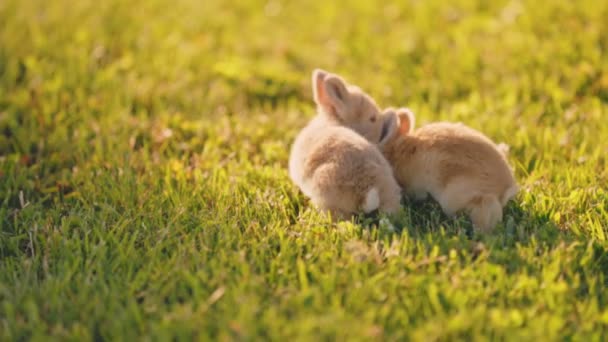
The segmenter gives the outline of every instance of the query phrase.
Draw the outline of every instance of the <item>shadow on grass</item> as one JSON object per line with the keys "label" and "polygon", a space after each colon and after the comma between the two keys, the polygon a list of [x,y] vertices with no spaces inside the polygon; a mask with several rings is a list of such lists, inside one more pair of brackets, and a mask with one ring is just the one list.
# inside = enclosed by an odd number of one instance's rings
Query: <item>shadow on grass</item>
{"label": "shadow on grass", "polygon": [[402,202],[403,208],[399,213],[389,218],[395,230],[384,229],[381,221],[381,215],[376,212],[358,217],[354,221],[366,229],[378,229],[379,238],[389,235],[395,235],[399,237],[405,233],[411,238],[429,245],[437,245],[442,249],[465,247],[472,250],[480,250],[489,249],[495,251],[490,254],[490,258],[505,259],[495,261],[517,264],[517,260],[510,259],[514,253],[507,253],[505,257],[499,251],[511,250],[518,245],[527,246],[533,243],[548,248],[552,248],[561,243],[574,241],[578,238],[573,234],[560,229],[550,218],[547,213],[532,212],[522,207],[518,201],[511,201],[503,210],[503,221],[490,233],[480,233],[475,231],[467,215],[462,213],[452,218],[445,215],[438,204],[430,198],[424,201],[413,201],[404,198]]}
{"label": "shadow on grass", "polygon": [[[432,198],[424,201],[412,201],[405,198],[402,202],[403,208],[399,213],[389,218],[395,229],[394,233],[399,235],[406,233],[413,238],[423,238],[430,234],[453,235],[464,236],[472,240],[493,239],[502,238],[505,244],[511,245],[528,241],[533,237],[539,242],[554,243],[566,239],[570,240],[575,238],[574,234],[559,229],[546,213],[532,212],[523,208],[519,202],[511,201],[503,210],[503,220],[491,233],[483,234],[475,232],[467,215],[463,213],[459,214],[455,217],[449,217],[443,213],[440,206]],[[356,217],[355,222],[366,228],[373,229],[380,226],[381,215],[376,211]]]}

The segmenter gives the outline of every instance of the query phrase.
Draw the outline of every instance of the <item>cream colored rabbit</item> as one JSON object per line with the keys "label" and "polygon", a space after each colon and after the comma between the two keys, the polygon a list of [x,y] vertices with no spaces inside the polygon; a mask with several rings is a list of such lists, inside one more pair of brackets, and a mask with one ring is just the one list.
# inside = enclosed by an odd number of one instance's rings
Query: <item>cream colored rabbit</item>
{"label": "cream colored rabbit", "polygon": [[380,144],[381,150],[393,168],[395,177],[408,196],[417,199],[425,199],[428,193],[439,203],[445,213],[450,216],[464,210],[470,217],[475,228],[484,232],[492,230],[502,219],[502,209],[511,198],[517,193],[518,189],[513,173],[506,159],[505,145],[498,146],[483,134],[460,123],[439,122],[426,125],[414,131],[414,114],[407,109],[391,110],[385,111],[383,120],[387,131],[386,137]]}
{"label": "cream colored rabbit", "polygon": [[378,209],[388,213],[394,213],[400,207],[400,189],[392,173],[392,169],[375,144],[379,142],[383,129],[380,110],[372,99],[355,86],[347,85],[340,77],[317,69],[312,73],[314,99],[317,105],[318,114],[298,135],[292,147],[289,163],[289,173],[292,180],[311,200],[320,210],[329,211],[334,219],[346,219],[359,211],[368,212]]}

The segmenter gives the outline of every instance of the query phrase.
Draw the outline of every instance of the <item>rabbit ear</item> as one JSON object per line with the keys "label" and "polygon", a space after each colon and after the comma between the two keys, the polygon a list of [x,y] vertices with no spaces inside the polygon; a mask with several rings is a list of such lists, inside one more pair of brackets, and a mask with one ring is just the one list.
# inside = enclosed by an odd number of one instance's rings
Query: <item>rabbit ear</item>
{"label": "rabbit ear", "polygon": [[397,134],[400,125],[398,117],[394,109],[387,109],[382,115],[383,121],[382,130],[380,138],[379,145],[382,146],[386,144],[389,140]]}
{"label": "rabbit ear", "polygon": [[396,114],[399,120],[399,133],[404,135],[413,132],[415,124],[415,117],[412,111],[408,108],[401,108],[397,109]]}
{"label": "rabbit ear", "polygon": [[312,74],[312,82],[313,94],[315,103],[319,104],[323,91],[324,93],[323,87],[323,83],[328,74],[329,73],[321,69],[315,69]]}
{"label": "rabbit ear", "polygon": [[331,117],[339,120],[344,119],[344,115],[346,114],[346,102],[348,99],[349,93],[343,80],[339,77],[328,73],[317,68],[313,73],[313,87],[314,99],[321,111]]}

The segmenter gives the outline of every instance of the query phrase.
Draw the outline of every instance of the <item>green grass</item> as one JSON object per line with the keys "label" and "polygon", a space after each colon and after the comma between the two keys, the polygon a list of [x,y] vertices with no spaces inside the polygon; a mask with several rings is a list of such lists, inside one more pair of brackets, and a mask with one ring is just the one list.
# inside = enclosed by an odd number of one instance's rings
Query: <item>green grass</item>
{"label": "green grass", "polygon": [[[145,0],[126,1],[2,0],[0,12],[0,340],[44,340],[197,339],[412,340],[460,339],[533,340],[604,340],[608,338],[608,24],[608,1],[450,1],[348,2]],[[434,203],[406,204],[395,221],[398,233],[376,228],[372,220],[334,225],[317,213],[289,179],[286,169],[290,145],[298,132],[314,114],[309,79],[315,66],[337,72],[373,95],[381,106],[407,105],[416,112],[419,124],[440,120],[461,121],[512,147],[510,159],[523,190],[506,210],[505,221],[492,235],[473,235],[467,219],[448,220]]]}

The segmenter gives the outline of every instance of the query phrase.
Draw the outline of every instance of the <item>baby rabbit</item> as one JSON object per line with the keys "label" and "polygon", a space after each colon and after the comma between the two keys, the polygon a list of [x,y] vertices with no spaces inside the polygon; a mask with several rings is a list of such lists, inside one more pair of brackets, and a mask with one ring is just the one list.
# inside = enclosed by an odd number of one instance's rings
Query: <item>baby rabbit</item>
{"label": "baby rabbit", "polygon": [[317,69],[312,76],[314,99],[317,105],[318,114],[297,136],[291,150],[289,162],[289,176],[301,190],[319,209],[330,212],[334,220],[347,219],[360,210],[367,213],[377,209],[391,214],[400,208],[400,189],[392,173],[392,169],[375,144],[380,142],[383,126],[380,110],[373,99],[356,87],[345,83],[339,76]]}
{"label": "baby rabbit", "polygon": [[439,122],[426,125],[413,132],[415,117],[409,109],[389,110],[384,112],[384,124],[388,136],[378,145],[393,168],[395,177],[408,196],[418,200],[423,199],[429,194],[437,201],[448,216],[452,216],[460,211],[465,211],[469,216],[475,229],[485,232],[491,231],[502,218],[502,209],[511,198],[517,193],[518,189],[513,173],[505,157],[505,146],[498,146],[483,134],[460,123]]}

